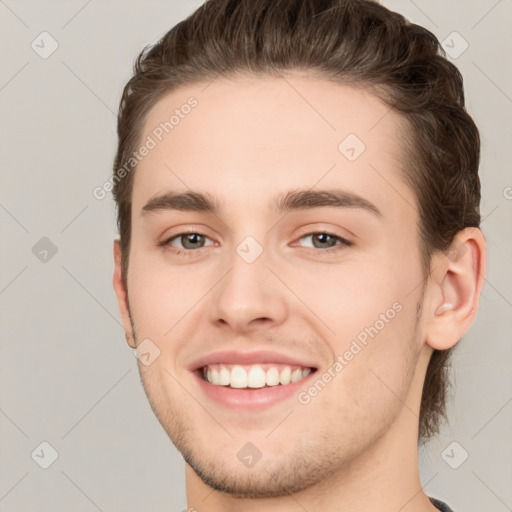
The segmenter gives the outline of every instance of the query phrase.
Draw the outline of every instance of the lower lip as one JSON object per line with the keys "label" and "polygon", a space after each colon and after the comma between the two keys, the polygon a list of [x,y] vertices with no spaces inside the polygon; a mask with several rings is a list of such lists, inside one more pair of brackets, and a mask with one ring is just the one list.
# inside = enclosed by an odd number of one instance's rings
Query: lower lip
{"label": "lower lip", "polygon": [[200,387],[209,398],[227,407],[250,409],[259,409],[270,406],[297,394],[309,381],[316,372],[312,371],[308,376],[296,382],[285,385],[281,385],[259,388],[236,389],[226,386],[213,385],[201,378],[197,372],[193,372],[194,377],[198,382]]}

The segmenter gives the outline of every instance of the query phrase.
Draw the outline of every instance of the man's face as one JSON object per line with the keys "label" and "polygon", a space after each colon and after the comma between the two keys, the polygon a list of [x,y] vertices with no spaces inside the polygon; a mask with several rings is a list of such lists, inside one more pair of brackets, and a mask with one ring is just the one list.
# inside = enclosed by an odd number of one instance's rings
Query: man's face
{"label": "man's face", "polygon": [[[389,436],[397,436],[406,428],[416,434],[417,417],[411,412],[419,403],[422,379],[415,363],[426,352],[419,313],[423,289],[417,233],[418,214],[414,196],[401,177],[399,118],[371,94],[322,80],[287,75],[287,79],[269,78],[218,79],[211,83],[184,87],[167,95],[150,111],[141,141],[150,136],[157,144],[139,164],[134,179],[128,297],[137,344],[146,343],[139,364],[142,380],[152,407],[169,436],[202,479],[215,488],[245,496],[278,495],[301,490],[347,468]],[[346,194],[341,206],[321,204],[318,196],[280,211],[279,201],[296,191],[334,191]],[[159,196],[195,192],[218,202],[218,211],[172,207]],[[159,142],[155,129],[193,96],[198,104]],[[203,367],[212,379],[222,379],[215,384],[203,381]]]}

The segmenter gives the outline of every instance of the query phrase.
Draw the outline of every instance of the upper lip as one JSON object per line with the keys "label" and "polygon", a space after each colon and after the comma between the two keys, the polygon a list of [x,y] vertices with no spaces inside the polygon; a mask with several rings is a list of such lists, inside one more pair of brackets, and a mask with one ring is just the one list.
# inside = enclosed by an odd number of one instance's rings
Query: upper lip
{"label": "upper lip", "polygon": [[246,365],[272,363],[283,364],[293,366],[300,366],[306,368],[317,368],[317,365],[305,359],[300,359],[276,352],[270,351],[258,351],[246,352],[228,350],[211,353],[198,359],[190,365],[190,370],[196,370],[210,364],[224,363]]}

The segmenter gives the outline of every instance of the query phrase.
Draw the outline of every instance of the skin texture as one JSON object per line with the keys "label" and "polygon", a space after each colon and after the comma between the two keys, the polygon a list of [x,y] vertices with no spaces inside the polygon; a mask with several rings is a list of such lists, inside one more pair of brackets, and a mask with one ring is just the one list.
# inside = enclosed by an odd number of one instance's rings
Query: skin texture
{"label": "skin texture", "polygon": [[[161,353],[149,367],[138,362],[142,381],[153,410],[170,438],[185,457],[188,506],[200,511],[321,510],[418,512],[435,510],[420,487],[417,453],[418,414],[424,376],[432,349],[452,347],[469,327],[476,313],[485,267],[484,239],[479,229],[467,228],[457,236],[458,257],[435,254],[429,279],[422,275],[417,231],[418,217],[414,194],[401,177],[402,120],[370,93],[323,80],[290,73],[280,78],[243,76],[184,87],[168,94],[150,111],[141,140],[193,95],[199,103],[139,164],[134,179],[131,248],[126,290],[122,282],[119,243],[114,243],[114,284],[129,344],[134,347],[149,337]],[[272,350],[311,362],[322,375],[362,331],[398,302],[402,310],[305,406],[294,395],[262,411],[237,410],[214,403],[204,394],[188,368],[200,356],[223,350]],[[361,208],[318,207],[277,214],[273,207],[275,199],[299,188],[316,190],[339,188],[367,199],[381,211],[381,217]],[[147,201],[165,191],[184,192],[192,190],[216,196],[222,208],[218,214],[170,210],[140,213]],[[350,133],[364,142],[366,150],[352,163],[337,148]],[[264,251],[249,265],[235,250],[248,235],[253,237]],[[248,469],[236,454],[249,441],[262,453],[261,459]],[[331,254],[310,234],[326,232],[350,241],[349,247],[336,240]],[[189,230],[206,236],[192,246],[179,236],[163,247],[161,243]],[[172,248],[193,254],[174,254]]]}

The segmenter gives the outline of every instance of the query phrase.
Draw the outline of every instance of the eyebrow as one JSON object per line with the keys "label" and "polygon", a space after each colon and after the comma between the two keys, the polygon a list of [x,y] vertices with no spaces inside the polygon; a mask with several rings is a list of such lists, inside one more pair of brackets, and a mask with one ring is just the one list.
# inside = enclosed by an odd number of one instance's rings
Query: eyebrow
{"label": "eyebrow", "polygon": [[[274,201],[275,213],[283,213],[295,210],[300,210],[324,207],[359,209],[369,212],[380,218],[382,217],[381,211],[371,202],[357,194],[339,189],[315,190],[304,190],[300,189],[291,191]],[[186,192],[166,192],[150,199],[142,208],[141,215],[153,212],[172,210],[211,213],[217,215],[221,213],[222,208],[219,199],[211,195],[192,191]]]}

